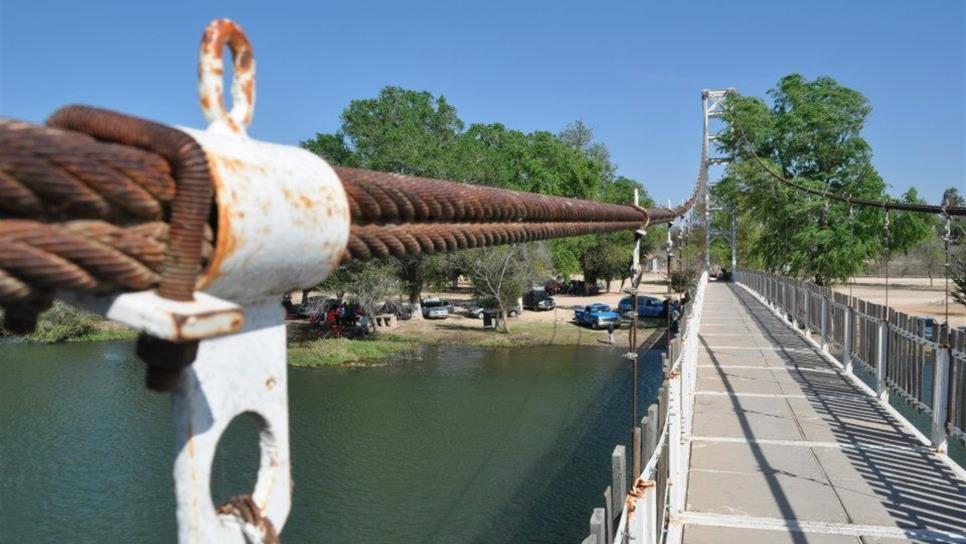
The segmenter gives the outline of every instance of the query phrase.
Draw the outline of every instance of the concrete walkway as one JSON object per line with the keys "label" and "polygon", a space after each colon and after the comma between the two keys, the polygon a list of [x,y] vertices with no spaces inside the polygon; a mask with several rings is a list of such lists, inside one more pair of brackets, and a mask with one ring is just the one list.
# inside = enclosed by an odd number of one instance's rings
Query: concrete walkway
{"label": "concrete walkway", "polygon": [[713,283],[708,286],[701,326],[688,494],[683,518],[685,543],[816,543],[932,541],[966,543],[966,485],[940,460],[936,458],[886,410],[845,377],[783,321],[740,286]]}

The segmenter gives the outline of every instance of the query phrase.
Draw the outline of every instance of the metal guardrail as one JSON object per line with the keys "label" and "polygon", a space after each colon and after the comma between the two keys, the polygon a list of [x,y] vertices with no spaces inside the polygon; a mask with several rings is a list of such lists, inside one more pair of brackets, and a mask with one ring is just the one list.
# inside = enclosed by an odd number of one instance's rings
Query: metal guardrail
{"label": "metal guardrail", "polygon": [[832,291],[828,288],[809,282],[758,271],[738,270],[735,279],[757,293],[769,304],[806,333],[817,335],[820,346],[842,353],[840,362],[850,374],[855,363],[874,379],[874,388],[880,399],[887,402],[890,393],[898,396],[912,408],[931,415],[930,442],[938,453],[945,455],[950,435],[965,443],[963,430],[966,426],[966,333],[961,330],[950,330],[947,324],[936,324],[930,331],[926,322],[888,307]]}
{"label": "metal guardrail", "polygon": [[647,415],[641,421],[641,458],[648,461],[625,493],[625,447],[617,445],[612,456],[613,484],[605,492],[605,508],[596,508],[590,518],[590,533],[581,544],[643,543],[648,544],[676,540],[668,531],[675,529],[667,522],[684,509],[690,452],[688,441],[691,434],[698,348],[698,336],[708,275],[705,271],[699,280],[691,305],[681,323],[678,335],[669,342],[668,353],[663,369],[665,378],[656,400],[648,409]]}

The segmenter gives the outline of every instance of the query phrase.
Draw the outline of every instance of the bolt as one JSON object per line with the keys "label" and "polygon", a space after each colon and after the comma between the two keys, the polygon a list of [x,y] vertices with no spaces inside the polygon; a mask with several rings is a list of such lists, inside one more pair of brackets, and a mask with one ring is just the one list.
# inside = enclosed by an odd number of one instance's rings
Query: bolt
{"label": "bolt", "polygon": [[138,338],[136,351],[139,358],[143,360],[148,366],[146,382],[148,388],[155,391],[162,392],[171,391],[176,387],[181,370],[191,364],[197,357],[198,341],[178,342],[173,342],[161,339],[142,333]]}

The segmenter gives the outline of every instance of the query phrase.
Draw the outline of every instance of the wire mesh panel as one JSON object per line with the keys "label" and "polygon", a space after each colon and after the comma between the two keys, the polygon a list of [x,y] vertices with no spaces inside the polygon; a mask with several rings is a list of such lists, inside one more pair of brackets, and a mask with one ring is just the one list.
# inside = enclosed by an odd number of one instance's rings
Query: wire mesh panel
{"label": "wire mesh panel", "polygon": [[853,299],[855,311],[855,326],[853,344],[853,359],[870,372],[875,373],[875,364],[878,351],[877,337],[878,331],[878,326],[882,313],[882,306],[859,299]]}
{"label": "wire mesh panel", "polygon": [[808,322],[811,329],[816,331],[820,330],[822,320],[823,304],[823,299],[827,294],[827,288],[813,284],[809,282],[805,282],[806,289],[809,291],[808,304],[809,318]]}
{"label": "wire mesh panel", "polygon": [[902,397],[908,403],[921,411],[931,412],[930,404],[933,393],[924,387],[924,383],[931,383],[937,344],[930,340],[931,334],[924,320],[911,317],[903,313],[893,311],[889,318],[889,347],[886,360],[886,382],[890,389]]}
{"label": "wire mesh panel", "polygon": [[849,296],[842,293],[832,292],[829,304],[829,316],[827,341],[834,349],[845,350],[845,316],[851,303]]}
{"label": "wire mesh panel", "polygon": [[791,280],[794,291],[795,303],[794,308],[796,320],[800,323],[804,323],[807,315],[806,300],[806,290],[803,285],[803,283],[797,280]]}

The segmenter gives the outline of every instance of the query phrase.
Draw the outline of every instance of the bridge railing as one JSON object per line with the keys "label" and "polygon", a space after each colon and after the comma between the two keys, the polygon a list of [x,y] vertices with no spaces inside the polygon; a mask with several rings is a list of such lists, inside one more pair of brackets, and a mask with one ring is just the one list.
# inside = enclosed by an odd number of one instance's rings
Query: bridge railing
{"label": "bridge railing", "polygon": [[668,528],[675,528],[667,522],[684,508],[690,450],[687,443],[691,433],[698,347],[698,335],[708,274],[704,272],[699,280],[691,303],[680,323],[678,335],[669,342],[668,353],[663,369],[665,378],[655,403],[651,405],[641,423],[641,458],[647,461],[626,493],[623,484],[626,465],[617,460],[624,455],[624,446],[616,446],[614,453],[614,483],[605,493],[605,508],[596,508],[590,519],[590,535],[583,540],[583,544],[641,543],[650,544],[674,540],[675,535],[669,535]]}
{"label": "bridge railing", "polygon": [[[950,330],[947,324],[931,323],[889,307],[839,293],[813,283],[759,271],[738,270],[735,278],[796,326],[823,351],[830,351],[846,373],[851,373],[856,365],[871,382],[870,388],[888,406],[890,394],[914,411],[929,415],[928,440],[937,453],[947,454],[949,436],[965,444],[966,412],[966,333],[961,329]],[[908,418],[895,413],[913,427]]]}

